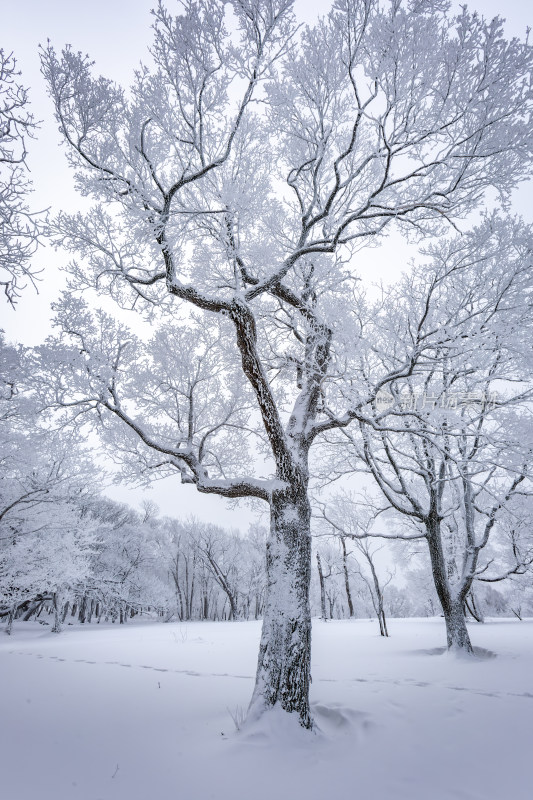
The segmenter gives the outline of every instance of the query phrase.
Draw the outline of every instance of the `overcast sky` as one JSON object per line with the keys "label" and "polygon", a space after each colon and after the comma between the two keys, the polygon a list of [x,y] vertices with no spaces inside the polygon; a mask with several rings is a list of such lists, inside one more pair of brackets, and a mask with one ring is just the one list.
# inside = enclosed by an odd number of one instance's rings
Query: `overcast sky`
{"label": "overcast sky", "polygon": [[[133,70],[145,56],[151,37],[151,21],[150,10],[156,0],[93,0],[87,3],[76,0],[0,0],[0,47],[16,54],[24,85],[29,86],[33,113],[42,122],[37,141],[31,142],[29,162],[35,189],[31,202],[33,208],[74,209],[78,204],[63,151],[59,146],[59,137],[39,68],[38,46],[49,39],[59,49],[67,43],[91,56],[99,73],[127,85]],[[0,327],[4,329],[9,339],[30,345],[40,343],[50,330],[50,302],[57,295],[63,279],[56,268],[66,259],[49,249],[43,249],[36,258],[44,272],[38,295],[28,286],[15,311],[0,301]],[[223,523],[235,525],[235,516],[226,511],[225,501],[214,497],[198,497],[193,487],[181,487],[175,481],[157,489],[153,496],[165,513],[179,513],[181,506],[187,511],[194,511],[204,518],[214,518]],[[529,0],[477,0],[468,4],[490,19],[497,14],[507,17],[506,31],[509,36],[524,36],[528,25],[533,25],[533,6]],[[296,6],[298,15],[306,21],[312,21],[317,14],[326,12],[331,4],[326,0],[297,0]],[[517,195],[517,211],[533,220],[530,184]],[[385,279],[390,273],[386,251],[381,255],[375,249],[372,253],[372,275],[382,274]],[[245,513],[242,517],[243,524],[252,517]],[[123,494],[124,499],[132,500],[132,495]],[[171,10],[174,4],[168,0],[167,5]]]}

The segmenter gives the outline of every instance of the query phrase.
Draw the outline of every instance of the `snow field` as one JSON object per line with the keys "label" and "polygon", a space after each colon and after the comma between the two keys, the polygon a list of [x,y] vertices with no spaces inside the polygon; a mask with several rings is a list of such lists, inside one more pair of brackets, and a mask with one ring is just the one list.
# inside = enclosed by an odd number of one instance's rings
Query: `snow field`
{"label": "snow field", "polygon": [[311,735],[278,710],[235,731],[252,695],[260,622],[145,624],[123,626],[71,626],[58,636],[36,623],[15,623],[13,636],[0,638],[0,795],[3,800],[287,800],[346,797],[369,800],[525,800],[531,798],[529,768],[533,738],[533,621],[500,620],[470,627],[478,658],[460,659],[442,653],[445,626],[442,619],[390,620],[391,639],[379,638],[375,621],[313,621],[312,703],[318,731]]}

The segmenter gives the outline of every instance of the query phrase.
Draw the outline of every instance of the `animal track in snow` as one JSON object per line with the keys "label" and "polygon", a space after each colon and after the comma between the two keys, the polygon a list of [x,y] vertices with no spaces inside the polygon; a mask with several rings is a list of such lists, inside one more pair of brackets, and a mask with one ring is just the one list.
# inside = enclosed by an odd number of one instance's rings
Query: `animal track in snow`
{"label": "animal track in snow", "polygon": [[[339,683],[346,682],[354,683],[377,684],[423,688],[432,687],[457,692],[464,692],[485,697],[500,698],[508,697],[533,699],[533,692],[494,692],[476,689],[469,687],[417,681],[411,678],[382,678],[374,677],[370,678],[358,677],[341,679],[333,678],[319,678],[314,680],[318,683],[325,682]],[[253,680],[253,676],[229,673],[201,672],[190,670],[182,670],[156,667],[149,665],[138,665],[115,661],[104,661],[100,662],[83,659],[71,659],[69,663],[80,663],[96,665],[109,665],[127,668],[141,669],[170,674],[185,675],[191,677],[207,678],[214,677]],[[47,658],[54,661],[69,662],[69,659],[52,655],[48,656],[34,652],[10,650],[6,652],[11,655],[29,655],[41,659]]]}

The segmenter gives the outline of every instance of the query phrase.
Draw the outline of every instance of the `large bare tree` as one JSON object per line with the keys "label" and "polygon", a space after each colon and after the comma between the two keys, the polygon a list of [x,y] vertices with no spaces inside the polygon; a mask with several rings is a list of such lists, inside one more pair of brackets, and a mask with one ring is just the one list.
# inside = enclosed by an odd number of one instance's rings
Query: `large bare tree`
{"label": "large bare tree", "polygon": [[[93,74],[89,60],[68,47],[58,54],[50,45],[43,52],[43,68],[69,158],[81,191],[96,202],[84,215],[61,214],[55,224],[56,241],[77,255],[71,269],[72,286],[110,295],[121,305],[158,318],[169,330],[186,324],[190,308],[201,315],[195,325],[220,331],[218,354],[227,367],[238,368],[258,411],[241,429],[260,420],[256,434],[268,459],[265,476],[251,477],[201,449],[201,438],[176,415],[167,414],[166,427],[141,412],[148,391],[125,377],[126,334],[90,338],[91,320],[78,309],[62,316],[65,331],[78,336],[84,327],[84,364],[70,390],[65,380],[55,401],[118,419],[138,438],[138,456],[172,468],[199,490],[232,498],[253,497],[270,504],[271,527],[267,550],[267,589],[252,716],[276,705],[297,716],[304,728],[313,726],[309,706],[311,620],[308,599],[311,569],[308,452],[320,433],[349,423],[357,415],[337,390],[347,349],[356,345],[356,326],[351,327],[354,252],[394,228],[417,236],[434,235],[481,203],[489,188],[505,195],[529,170],[531,150],[530,48],[517,40],[505,42],[499,21],[487,22],[463,9],[455,18],[443,1],[381,3],[374,0],[337,0],[328,16],[312,27],[297,28],[290,0],[184,0],[176,17],[160,4],[154,13],[154,41],[148,62],[139,68],[129,91]],[[231,424],[222,414],[208,439]],[[91,391],[80,379],[92,370]]]}

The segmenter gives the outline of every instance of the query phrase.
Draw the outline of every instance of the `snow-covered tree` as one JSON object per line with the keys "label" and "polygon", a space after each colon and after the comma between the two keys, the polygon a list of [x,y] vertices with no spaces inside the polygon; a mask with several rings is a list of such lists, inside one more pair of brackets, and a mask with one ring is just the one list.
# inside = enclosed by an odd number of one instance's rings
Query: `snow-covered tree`
{"label": "snow-covered tree", "polygon": [[[394,577],[394,573],[389,569],[385,578],[381,575],[382,571],[379,565],[379,552],[384,549],[385,543],[377,543],[372,530],[375,518],[370,511],[347,494],[334,496],[329,509],[322,505],[321,516],[322,527],[338,539],[342,550],[345,582],[349,588],[348,567],[348,556],[351,556],[351,572],[355,574],[366,588],[377,619],[381,636],[388,637],[388,632],[385,611],[385,590]],[[347,552],[346,541],[350,541],[351,552]],[[385,537],[395,541],[394,534],[390,534]],[[348,587],[346,595],[350,598]]]}
{"label": "snow-covered tree", "polygon": [[71,459],[72,451],[68,454],[51,441],[40,441],[41,449],[36,448],[35,443],[24,442],[25,450],[3,470],[0,480],[0,616],[8,616],[8,633],[17,610],[39,597],[52,599],[56,612],[54,631],[61,630],[60,619],[65,602],[76,589],[87,580],[90,573],[91,558],[96,532],[94,522],[83,514],[83,500],[87,496],[89,472],[85,465],[80,469],[79,454]]}
{"label": "snow-covered tree", "polygon": [[530,489],[517,492],[507,505],[505,514],[498,519],[485,554],[485,565],[478,572],[467,603],[468,611],[479,621],[483,621],[483,605],[476,602],[477,596],[484,597],[484,587],[497,587],[503,590],[508,602],[508,608],[520,618],[522,607],[531,607],[533,584],[533,493]]}
{"label": "snow-covered tree", "polygon": [[[182,374],[187,376],[181,390],[184,397],[199,350],[172,352],[174,376],[166,396],[161,364],[157,378],[149,379],[160,357],[145,350],[147,382],[130,378],[137,346],[124,328],[96,325],[80,306],[62,311],[63,336],[72,335],[78,354],[61,373],[60,391],[49,401],[124,425],[123,450],[136,451],[143,471],[172,470],[203,492],[260,499],[270,506],[271,522],[267,553],[267,589],[256,682],[251,708],[254,716],[278,704],[309,729],[311,540],[310,535],[309,452],[320,433],[347,425],[358,415],[353,400],[339,390],[347,354],[357,337],[357,325],[348,330],[354,283],[349,259],[360,246],[377,242],[390,229],[434,237],[442,227],[472,211],[490,188],[504,196],[528,173],[531,156],[530,48],[517,40],[504,41],[500,21],[487,22],[464,9],[455,17],[441,0],[384,4],[375,0],[337,0],[326,18],[298,32],[290,0],[186,0],[175,18],[160,4],[155,12],[152,58],[137,71],[130,92],[93,73],[89,60],[68,47],[59,54],[50,46],[43,51],[43,70],[80,190],[96,202],[85,215],[61,214],[55,224],[56,242],[77,255],[71,271],[73,288],[92,288],[158,320],[170,335],[187,325],[192,308],[201,315],[192,328],[210,330],[224,374],[236,375],[237,398],[211,393],[214,421],[206,427],[210,450],[176,410],[176,388]],[[253,474],[244,454],[250,426],[267,465]],[[250,395],[254,398],[256,414],[245,418]],[[145,412],[155,404],[159,407],[155,419]],[[193,398],[188,394],[188,414],[194,416]]]}
{"label": "snow-covered tree", "polygon": [[[81,447],[66,437],[50,433],[39,422],[36,405],[27,387],[29,378],[26,358],[22,349],[9,346],[0,334],[0,616],[8,616],[8,632],[17,609],[34,600],[37,595],[59,599],[87,573],[92,536],[91,527],[83,517],[81,505],[90,492],[93,471]],[[59,630],[58,617],[55,626]]]}
{"label": "snow-covered tree", "polygon": [[[472,651],[463,609],[475,578],[482,578],[489,566],[481,557],[504,514],[510,514],[517,498],[531,493],[532,443],[528,412],[533,378],[526,344],[531,323],[531,232],[519,223],[489,218],[469,236],[464,235],[431,248],[433,263],[415,270],[390,293],[372,328],[368,347],[362,352],[360,369],[369,385],[376,382],[371,370],[389,372],[396,366],[410,365],[403,375],[389,384],[388,392],[374,398],[373,414],[359,419],[359,439],[351,437],[356,468],[363,460],[389,508],[411,521],[413,529],[407,538],[423,535],[427,542],[435,586],[446,620],[448,648]],[[523,570],[530,554],[515,548],[509,573]]]}
{"label": "snow-covered tree", "polygon": [[21,82],[14,55],[0,47],[0,284],[9,303],[13,305],[27,282],[35,283],[36,273],[31,261],[36,248],[39,232],[36,215],[30,212],[27,205],[27,196],[31,186],[27,176],[28,172],[26,163],[28,139],[34,136],[37,124],[29,108],[28,92]]}

